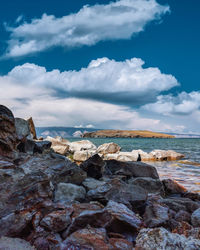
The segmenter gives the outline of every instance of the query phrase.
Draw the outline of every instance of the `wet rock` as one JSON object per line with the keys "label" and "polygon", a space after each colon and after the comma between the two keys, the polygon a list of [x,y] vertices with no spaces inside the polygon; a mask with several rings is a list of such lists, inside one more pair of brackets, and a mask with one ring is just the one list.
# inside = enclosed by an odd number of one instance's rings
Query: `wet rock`
{"label": "wet rock", "polygon": [[63,210],[59,211],[59,210],[48,214],[41,220],[40,225],[44,227],[48,230],[55,232],[59,232],[62,231],[68,227],[71,222],[70,213],[69,215],[68,211]]}
{"label": "wet rock", "polygon": [[99,146],[97,150],[98,153],[103,155],[116,153],[120,151],[121,148],[120,147],[118,144],[112,142],[110,143],[105,143]]}
{"label": "wet rock", "polygon": [[163,184],[162,183],[159,179],[155,179],[148,177],[140,177],[136,178],[132,178],[127,182],[130,184],[131,184],[142,187],[147,193],[151,193],[164,194]]}
{"label": "wet rock", "polygon": [[88,177],[91,177],[97,179],[101,178],[102,176],[103,169],[105,164],[101,157],[97,154],[96,154],[90,158],[86,161],[81,164],[80,167],[82,169],[86,172],[87,172]]}
{"label": "wet rock", "polygon": [[97,188],[101,186],[106,185],[106,182],[104,181],[100,181],[96,179],[92,178],[87,178],[82,182],[84,183],[82,183],[84,187],[88,190],[96,189]]}
{"label": "wet rock", "polygon": [[159,179],[159,177],[156,168],[154,167],[141,162],[122,162],[114,160],[109,160],[111,161],[105,161],[106,165],[105,168],[105,172],[104,174],[110,175],[117,174],[124,175],[128,177],[150,177],[154,179]]}
{"label": "wet rock", "polygon": [[14,152],[16,149],[17,141],[17,137],[15,125],[15,120],[13,115],[11,111],[6,107],[2,105],[0,105],[0,155],[3,156],[11,158],[15,156]]}
{"label": "wet rock", "polygon": [[76,184],[66,183],[59,183],[55,192],[55,201],[80,201],[84,199],[86,194],[86,193],[85,189],[81,186],[75,185]]}
{"label": "wet rock", "polygon": [[156,250],[167,249],[172,250],[177,249],[192,250],[190,249],[197,250],[200,248],[200,240],[197,240],[190,237],[188,238],[182,235],[170,233],[166,229],[162,228],[157,228],[153,229],[142,229],[137,237],[136,242],[136,249],[144,249],[153,250],[158,249]]}
{"label": "wet rock", "polygon": [[[31,135],[31,134],[28,122],[25,120],[21,118],[15,118],[15,124],[17,136],[19,140],[22,140]],[[29,139],[31,139],[30,137]]]}
{"label": "wet rock", "polygon": [[63,248],[61,248],[62,250],[67,249],[74,249],[93,250],[109,250],[109,249],[108,241],[106,235],[106,230],[103,228],[95,228],[89,227],[77,231],[70,235],[63,243]]}
{"label": "wet rock", "polygon": [[109,201],[107,205],[104,210],[104,211],[108,212],[111,216],[111,219],[107,226],[106,225],[107,231],[118,233],[124,233],[128,231],[132,232],[137,231],[140,227],[142,223],[140,219],[136,216],[134,212],[129,209],[123,204],[112,201]]}
{"label": "wet rock", "polygon": [[96,150],[86,150],[82,151],[75,151],[73,156],[73,160],[77,162],[83,162],[87,160],[91,157],[96,154]]}
{"label": "wet rock", "polygon": [[155,161],[172,161],[179,160],[185,157],[183,156],[185,155],[176,152],[172,150],[153,150],[153,151],[149,153],[151,159]]}
{"label": "wet rock", "polygon": [[182,186],[183,185],[178,184],[175,180],[169,179],[164,179],[162,182],[166,193],[169,194],[183,194],[187,192],[187,189]]}
{"label": "wet rock", "polygon": [[70,147],[69,149],[71,153],[73,153],[77,151],[91,150],[95,150],[97,149],[95,145],[91,142],[88,140],[81,140],[83,141],[78,141],[72,142],[70,143]]}
{"label": "wet rock", "polygon": [[193,212],[191,218],[192,225],[196,227],[200,227],[200,208],[199,208]]}
{"label": "wet rock", "polygon": [[182,210],[178,211],[178,212],[175,216],[175,220],[179,222],[185,221],[186,222],[190,222],[191,221],[191,217],[190,213],[189,213],[185,211]]}
{"label": "wet rock", "polygon": [[172,198],[162,199],[161,198],[159,202],[166,205],[171,209],[177,212],[179,212],[181,210],[188,211],[186,212],[192,213],[197,209],[200,207],[200,204],[191,200],[187,198],[175,197]]}
{"label": "wet rock", "polygon": [[30,243],[22,239],[17,238],[1,237],[0,240],[0,249],[5,250],[37,250],[34,247],[30,245]]}
{"label": "wet rock", "polygon": [[35,127],[32,117],[31,117],[28,119],[27,120],[29,126],[30,132],[32,136],[33,139],[36,140],[37,140],[36,130]]}
{"label": "wet rock", "polygon": [[163,206],[157,203],[151,203],[146,207],[144,217],[144,221],[147,226],[148,227],[152,228],[155,227],[164,226],[169,220],[169,209],[167,206]]}

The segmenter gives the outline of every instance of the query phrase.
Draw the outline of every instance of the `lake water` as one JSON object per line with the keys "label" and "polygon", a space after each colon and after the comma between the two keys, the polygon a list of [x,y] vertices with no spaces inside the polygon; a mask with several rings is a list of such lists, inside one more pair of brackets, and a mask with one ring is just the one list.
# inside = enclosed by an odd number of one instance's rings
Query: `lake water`
{"label": "lake water", "polygon": [[[185,138],[167,139],[145,138],[87,138],[92,142],[97,146],[98,146],[104,143],[111,142],[115,142],[121,147],[121,151],[131,151],[135,149],[141,149],[144,151],[149,152],[155,149],[169,150],[173,150],[181,153],[185,155],[184,159],[189,161],[187,164],[183,164],[175,161],[169,162],[149,162],[149,164],[155,166],[159,174],[161,179],[166,178],[170,178],[174,179],[184,186],[189,190],[197,192],[200,192],[200,138],[191,138],[183,139]],[[69,138],[70,141],[76,141],[80,140],[80,138]],[[198,164],[190,163],[189,162],[194,162]]]}

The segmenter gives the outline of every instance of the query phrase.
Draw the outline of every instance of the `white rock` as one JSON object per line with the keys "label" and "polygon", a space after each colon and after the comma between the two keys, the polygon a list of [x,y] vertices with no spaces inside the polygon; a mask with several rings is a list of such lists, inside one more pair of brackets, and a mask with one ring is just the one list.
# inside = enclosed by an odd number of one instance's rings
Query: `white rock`
{"label": "white rock", "polygon": [[70,144],[70,152],[74,153],[76,151],[91,150],[95,150],[97,149],[95,145],[91,142],[88,140],[80,140],[82,141],[78,141],[72,142]]}
{"label": "white rock", "polygon": [[97,152],[103,155],[108,154],[113,154],[119,152],[121,148],[120,147],[118,144],[112,142],[110,143],[105,143],[99,146],[97,150]]}
{"label": "white rock", "polygon": [[191,237],[186,238],[185,236],[177,234],[171,233],[165,229],[161,227],[162,228],[148,229],[142,229],[139,233],[136,240],[136,249],[153,250],[181,250],[181,249],[188,250],[196,250],[200,249],[200,240],[195,239]]}
{"label": "white rock", "polygon": [[141,161],[148,161],[152,160],[152,158],[148,153],[143,151],[144,150],[138,149],[140,150],[133,150],[132,153],[140,155],[141,159]]}
{"label": "white rock", "polygon": [[172,150],[153,150],[153,151],[149,153],[151,159],[157,161],[163,161],[167,160],[169,161],[178,160],[184,157],[184,155],[176,152]]}
{"label": "white rock", "polygon": [[52,149],[57,153],[63,155],[67,155],[67,154],[69,151],[69,145],[58,145],[56,146],[51,146]]}
{"label": "white rock", "polygon": [[108,154],[104,156],[104,160],[111,160],[126,161],[124,162],[129,161],[137,161],[138,157],[138,153],[126,152],[120,152],[118,153],[112,154]]}
{"label": "white rock", "polygon": [[75,201],[75,200],[79,201],[85,198],[86,192],[86,191],[82,186],[74,185],[76,184],[66,183],[59,183],[55,192],[55,201]]}
{"label": "white rock", "polygon": [[55,146],[65,146],[70,144],[71,143],[67,140],[62,138],[63,137],[58,136],[54,138],[49,136],[47,136],[45,140],[52,142],[52,147]]}
{"label": "white rock", "polygon": [[192,225],[195,227],[200,227],[200,208],[199,208],[193,212],[191,218]]}
{"label": "white rock", "polygon": [[73,156],[74,161],[80,162],[84,162],[85,161],[91,157],[98,152],[95,150],[85,150],[83,151],[75,151],[75,152]]}

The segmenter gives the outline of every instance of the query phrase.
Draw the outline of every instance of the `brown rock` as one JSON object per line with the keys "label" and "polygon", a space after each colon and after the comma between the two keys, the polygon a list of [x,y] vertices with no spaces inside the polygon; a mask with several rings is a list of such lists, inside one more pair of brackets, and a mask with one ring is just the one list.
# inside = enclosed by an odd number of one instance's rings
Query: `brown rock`
{"label": "brown rock", "polygon": [[114,238],[110,238],[109,241],[110,246],[109,249],[112,250],[110,249],[115,250],[132,250],[133,248],[133,244],[125,239]]}
{"label": "brown rock", "polygon": [[29,125],[29,128],[34,140],[37,140],[37,137],[34,123],[32,117],[30,117],[27,121]]}
{"label": "brown rock", "polygon": [[174,180],[170,179],[164,179],[162,182],[166,193],[169,194],[183,194],[187,192],[187,189],[181,185],[179,184]]}
{"label": "brown rock", "polygon": [[14,157],[14,152],[16,149],[17,142],[17,138],[15,126],[15,120],[13,115],[11,111],[6,107],[2,105],[0,105],[0,154],[1,156],[10,157]]}

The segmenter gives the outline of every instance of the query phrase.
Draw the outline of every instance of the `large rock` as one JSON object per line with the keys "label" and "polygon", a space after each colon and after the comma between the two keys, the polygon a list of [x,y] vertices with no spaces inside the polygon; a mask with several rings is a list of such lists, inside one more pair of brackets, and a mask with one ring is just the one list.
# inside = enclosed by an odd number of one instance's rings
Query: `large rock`
{"label": "large rock", "polygon": [[106,185],[106,182],[104,181],[100,181],[96,179],[92,178],[87,178],[82,182],[84,183],[82,183],[84,187],[88,190],[90,190],[98,188],[98,187]]}
{"label": "large rock", "polygon": [[187,189],[178,183],[174,180],[170,179],[164,179],[162,182],[166,193],[169,194],[183,194],[187,192]]}
{"label": "large rock", "polygon": [[146,152],[145,152],[140,149],[138,150],[133,150],[132,153],[136,155],[138,154],[138,159],[139,157],[140,161],[151,161],[152,159],[151,155]]}
{"label": "large rock", "polygon": [[153,159],[151,160],[160,161],[172,161],[179,160],[185,157],[183,156],[185,155],[176,152],[172,150],[154,150],[148,154],[151,156],[149,157]]}
{"label": "large rock", "polygon": [[162,250],[166,249],[171,250],[177,250],[181,249],[188,250],[196,250],[200,249],[200,241],[190,237],[188,238],[182,235],[170,233],[170,232],[163,228],[156,228],[154,229],[142,229],[137,237],[136,242],[136,249],[155,250]]}
{"label": "large rock", "polygon": [[136,178],[131,178],[128,182],[129,184],[133,184],[134,185],[139,186],[146,190],[147,193],[155,193],[163,195],[164,193],[164,189],[162,183],[159,179],[155,179],[148,177],[138,177]]}
{"label": "large rock", "polygon": [[69,146],[70,142],[68,140],[64,139],[63,138],[58,136],[55,138],[48,136],[47,135],[46,141],[50,141],[52,145],[51,146],[52,149],[57,153],[63,155],[67,155],[69,152]]}
{"label": "large rock", "polygon": [[191,219],[192,225],[196,227],[200,227],[200,208],[196,210],[192,213]]}
{"label": "large rock", "polygon": [[91,157],[96,154],[96,150],[85,150],[83,151],[75,151],[74,155],[73,156],[73,160],[77,162],[83,162],[87,160]]}
{"label": "large rock", "polygon": [[105,143],[99,146],[97,150],[98,153],[103,155],[116,153],[120,151],[121,148],[120,147],[118,144],[112,142],[110,143]]}
{"label": "large rock", "polygon": [[13,115],[11,111],[6,107],[2,105],[0,105],[0,156],[10,157],[14,157],[14,152],[16,149],[17,141],[17,137],[15,125],[15,120]]}
{"label": "large rock", "polygon": [[159,179],[159,177],[156,168],[154,167],[141,162],[122,162],[114,160],[109,160],[111,161],[105,161],[106,164],[105,169],[105,174],[109,175],[118,174],[124,175],[128,177],[150,177],[154,179]]}
{"label": "large rock", "polygon": [[102,159],[98,154],[96,154],[90,158],[86,161],[81,164],[80,167],[82,169],[87,172],[88,177],[90,177],[98,179],[102,177],[102,173],[105,165],[105,163]]}
{"label": "large rock", "polygon": [[95,150],[97,149],[95,145],[91,142],[88,140],[81,140],[83,141],[78,141],[72,142],[70,143],[70,147],[69,149],[71,153],[74,153],[76,151],[91,150]]}
{"label": "large rock", "polygon": [[84,199],[86,194],[86,193],[85,189],[81,186],[76,185],[69,183],[59,183],[57,187],[57,189],[55,193],[55,201],[80,201]]}
{"label": "large rock", "polygon": [[0,240],[0,249],[3,250],[36,250],[35,247],[31,246],[30,243],[25,241],[25,240],[17,238],[1,237]]}
{"label": "large rock", "polygon": [[34,140],[37,140],[37,136],[35,127],[32,117],[31,117],[27,120],[29,127],[30,131]]}
{"label": "large rock", "polygon": [[132,152],[118,152],[120,153],[106,154],[104,157],[105,160],[114,160],[126,162],[134,161],[138,161],[138,157],[139,157],[138,153]]}
{"label": "large rock", "polygon": [[17,136],[19,140],[22,140],[29,136],[31,136],[31,134],[28,122],[25,120],[21,118],[15,118],[15,124]]}

